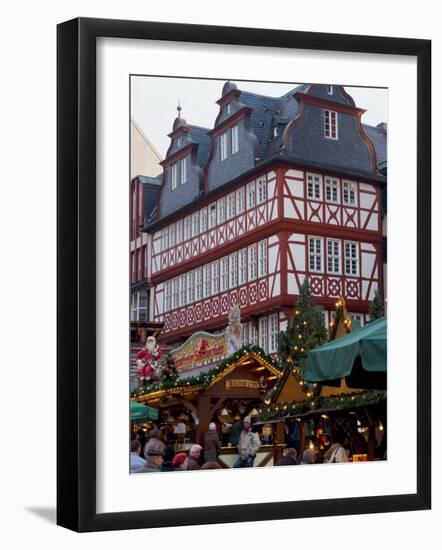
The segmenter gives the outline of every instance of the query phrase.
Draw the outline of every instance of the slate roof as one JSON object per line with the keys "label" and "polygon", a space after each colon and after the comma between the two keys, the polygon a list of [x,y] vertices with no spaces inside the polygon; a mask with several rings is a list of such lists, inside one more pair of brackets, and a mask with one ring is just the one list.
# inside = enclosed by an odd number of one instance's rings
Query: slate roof
{"label": "slate roof", "polygon": [[[316,149],[323,138],[322,129],[309,127],[302,135],[302,139],[295,142],[292,134],[285,146],[283,140],[285,130],[300,112],[300,103],[294,96],[299,93],[316,95],[320,98],[327,93],[325,85],[319,85],[312,88],[310,83],[297,86],[280,97],[272,97],[238,89],[235,83],[227,82],[223,89],[223,96],[232,91],[237,91],[238,107],[250,107],[250,129],[256,138],[253,163],[255,167],[266,165],[275,159],[280,159],[323,169],[342,170],[346,165],[349,173],[358,176],[366,176],[369,172],[366,145],[360,144],[358,149],[352,136],[347,138],[346,151],[335,149],[336,159],[326,148],[330,143],[322,144],[322,157]],[[212,142],[209,133],[211,129],[189,124],[183,119],[175,119],[174,130],[182,123],[189,127],[188,140],[180,146],[188,145],[189,141],[198,145],[197,158],[201,170],[205,171],[210,155]],[[385,181],[387,157],[387,133],[385,124],[374,126],[363,124],[363,129],[375,147],[377,158],[377,173],[371,175],[380,181]],[[331,101],[347,104],[351,100],[340,90]],[[236,170],[238,177],[250,172],[250,159]],[[340,126],[343,134],[347,132],[348,120],[343,116]],[[177,199],[174,212],[189,204]],[[155,224],[159,219],[151,209],[151,219],[149,225]],[[201,192],[194,194],[194,200],[202,199]],[[160,217],[168,217],[173,213],[169,210]],[[302,121],[308,121],[307,116],[303,115]],[[226,184],[236,179],[229,178]]]}
{"label": "slate roof", "polygon": [[387,162],[387,134],[385,129],[382,124],[375,127],[367,124],[362,125],[365,132],[374,145],[376,152],[378,168],[379,170],[383,170]]}
{"label": "slate roof", "polygon": [[[291,90],[281,97],[271,97],[241,90],[239,98],[240,103],[249,107],[252,109],[251,118],[251,125],[258,142],[257,157],[261,160],[278,151],[280,148],[281,137],[285,127],[299,112],[299,105],[297,100],[293,97],[296,92],[302,92],[306,91],[309,85],[301,85]],[[274,137],[274,127],[278,128],[278,135]]]}
{"label": "slate roof", "polygon": [[160,190],[162,179],[162,173],[156,177],[137,176],[138,180],[145,186],[144,195],[144,210],[143,217],[147,220],[155,207],[156,203]]}
{"label": "slate roof", "polygon": [[191,142],[199,145],[198,150],[197,156],[200,167],[204,169],[207,163],[209,157],[211,144],[211,139],[209,135],[208,136],[209,129],[194,125],[189,125],[189,135]]}

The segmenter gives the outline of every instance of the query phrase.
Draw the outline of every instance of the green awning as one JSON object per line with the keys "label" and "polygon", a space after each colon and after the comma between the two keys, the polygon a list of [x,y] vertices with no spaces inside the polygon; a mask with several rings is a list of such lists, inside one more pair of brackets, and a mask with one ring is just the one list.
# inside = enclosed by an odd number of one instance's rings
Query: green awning
{"label": "green awning", "polygon": [[370,376],[376,378],[375,386],[379,388],[379,380],[386,379],[387,363],[387,319],[384,317],[370,323],[364,327],[355,330],[348,334],[321,346],[309,352],[304,371],[304,378],[309,382],[321,382],[351,377],[353,370],[358,371],[358,385],[353,384],[352,387],[366,387],[363,380],[369,381]]}
{"label": "green awning", "polygon": [[148,420],[157,420],[159,416],[159,412],[157,408],[150,407],[139,403],[131,399],[130,406],[130,411],[131,421]]}

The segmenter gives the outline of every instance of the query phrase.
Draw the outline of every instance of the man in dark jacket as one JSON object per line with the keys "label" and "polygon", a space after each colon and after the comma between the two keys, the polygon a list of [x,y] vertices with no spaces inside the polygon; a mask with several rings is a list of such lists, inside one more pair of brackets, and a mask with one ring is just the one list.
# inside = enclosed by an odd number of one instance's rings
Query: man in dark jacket
{"label": "man in dark jacket", "polygon": [[200,445],[194,444],[191,448],[189,454],[187,468],[185,469],[190,470],[200,470],[200,466],[199,462],[201,454],[202,447]]}
{"label": "man in dark jacket", "polygon": [[204,462],[216,462],[218,454],[220,447],[220,443],[219,436],[216,430],[216,426],[214,422],[210,422],[209,429],[206,433],[204,439]]}
{"label": "man in dark jacket", "polygon": [[153,444],[145,451],[145,455],[146,463],[141,469],[136,470],[136,473],[145,473],[160,472],[163,461],[164,455],[164,450],[165,446],[163,442],[158,440]]}

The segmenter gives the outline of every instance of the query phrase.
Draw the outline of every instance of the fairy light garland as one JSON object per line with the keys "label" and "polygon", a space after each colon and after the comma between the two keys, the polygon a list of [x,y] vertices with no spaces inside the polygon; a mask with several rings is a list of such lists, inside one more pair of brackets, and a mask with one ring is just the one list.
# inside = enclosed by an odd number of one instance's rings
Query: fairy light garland
{"label": "fairy light garland", "polygon": [[[375,404],[386,399],[386,391],[372,390],[352,394],[343,394],[317,398],[317,399],[280,404],[273,406],[269,406],[260,413],[257,417],[257,421],[267,421],[294,416],[311,412],[320,412],[325,409],[330,410],[341,410]],[[281,411],[285,412],[281,415]]]}
{"label": "fairy light garland", "polygon": [[277,362],[260,347],[253,345],[246,345],[228,357],[223,360],[215,367],[206,372],[199,375],[180,380],[178,379],[170,379],[159,382],[155,382],[147,386],[139,388],[131,393],[131,397],[142,401],[147,399],[150,401],[166,394],[181,393],[190,390],[192,392],[214,384],[234,369],[241,360],[249,356],[257,358],[273,375],[280,376],[282,371]]}

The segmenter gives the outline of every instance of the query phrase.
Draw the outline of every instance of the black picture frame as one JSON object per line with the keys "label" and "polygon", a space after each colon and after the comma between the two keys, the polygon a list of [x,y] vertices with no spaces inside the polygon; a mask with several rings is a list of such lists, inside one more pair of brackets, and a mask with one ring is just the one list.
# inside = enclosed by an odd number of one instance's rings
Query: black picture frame
{"label": "black picture frame", "polygon": [[[57,379],[57,524],[78,532],[233,522],[418,510],[430,509],[431,504],[431,350],[431,233],[431,117],[431,41],[403,38],[363,36],[166,23],[81,18],[58,24],[57,99],[58,260],[57,269],[58,374]],[[218,506],[199,508],[156,510],[97,514],[96,509],[96,264],[96,43],[97,37],[108,37],[254,46],[414,56],[417,60],[417,246],[417,486],[417,493],[368,497]]]}

